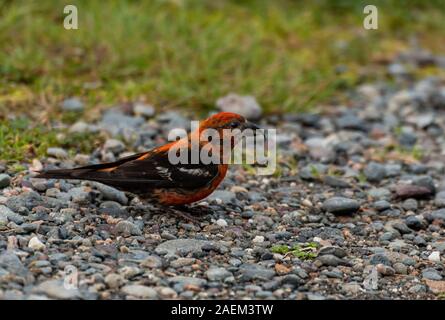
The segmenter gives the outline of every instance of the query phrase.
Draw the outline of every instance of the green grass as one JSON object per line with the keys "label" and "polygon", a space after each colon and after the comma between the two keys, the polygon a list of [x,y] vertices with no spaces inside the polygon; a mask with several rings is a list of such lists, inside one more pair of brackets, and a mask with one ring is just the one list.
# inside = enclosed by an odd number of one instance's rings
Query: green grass
{"label": "green grass", "polygon": [[286,254],[290,254],[302,260],[312,260],[316,258],[317,256],[316,252],[317,244],[313,242],[311,242],[301,246],[299,245],[295,245],[291,247],[290,247],[286,245],[276,245],[272,247],[270,249],[272,253],[276,253],[284,255]]}
{"label": "green grass", "polygon": [[[364,81],[385,78],[385,68],[379,61],[389,59],[409,46],[409,39],[416,34],[421,46],[435,52],[445,52],[445,42],[441,41],[445,32],[445,4],[441,1],[372,1],[379,7],[379,30],[365,31],[362,26],[364,5],[369,1],[291,1],[281,0],[235,1],[161,0],[139,1],[97,1],[75,0],[68,2],[77,6],[79,11],[79,30],[67,30],[63,29],[63,1],[44,0],[36,1],[14,0],[0,0],[0,119],[10,115],[26,115],[32,119],[56,119],[71,122],[77,118],[59,114],[58,105],[62,99],[75,95],[81,97],[87,108],[81,117],[94,118],[100,109],[116,103],[137,100],[145,100],[160,108],[180,108],[197,112],[205,112],[213,108],[217,98],[230,92],[254,95],[268,113],[312,109],[325,102],[344,100],[344,93],[353,86]],[[428,74],[437,72],[429,69]]]}
{"label": "green grass", "polygon": [[91,153],[101,138],[91,134],[82,133],[70,134],[65,133],[63,139],[59,139],[55,131],[41,125],[32,126],[28,119],[21,118],[14,120],[0,120],[0,141],[1,159],[7,160],[11,162],[28,160],[36,157],[40,158],[46,155],[47,148],[55,146],[59,146],[68,149],[72,154],[77,153]]}

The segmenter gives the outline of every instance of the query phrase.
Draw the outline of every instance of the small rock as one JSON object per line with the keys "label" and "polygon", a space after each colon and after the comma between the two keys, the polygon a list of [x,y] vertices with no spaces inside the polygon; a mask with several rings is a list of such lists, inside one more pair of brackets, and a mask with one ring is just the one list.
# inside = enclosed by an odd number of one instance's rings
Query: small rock
{"label": "small rock", "polygon": [[173,240],[169,240],[162,243],[155,249],[155,253],[162,254],[167,253],[167,255],[174,255],[178,252],[185,253],[183,254],[190,253],[202,252],[204,246],[212,243],[206,240],[188,239],[177,239]]}
{"label": "small rock", "polygon": [[380,264],[376,265],[377,270],[381,275],[386,276],[393,276],[395,274],[395,270],[391,267],[383,264]]}
{"label": "small rock", "polygon": [[53,147],[47,149],[47,154],[50,156],[60,159],[64,159],[68,157],[68,153],[63,149],[61,148]]}
{"label": "small rock", "polygon": [[10,180],[11,180],[9,175],[5,174],[0,174],[0,189],[7,187],[10,185]]}
{"label": "small rock", "polygon": [[155,109],[152,105],[141,103],[137,103],[134,105],[133,112],[137,115],[138,115],[148,118],[152,117],[155,113]]}
{"label": "small rock", "polygon": [[400,184],[396,186],[395,192],[398,197],[402,199],[411,198],[423,198],[431,196],[433,194],[431,190],[428,188],[424,186],[413,185],[409,184]]}
{"label": "small rock", "polygon": [[254,243],[260,243],[264,242],[264,236],[255,236],[255,238],[251,241]]}
{"label": "small rock", "polygon": [[432,268],[427,268],[422,271],[422,276],[424,279],[433,280],[442,280],[442,276],[440,275],[438,271]]}
{"label": "small rock", "polygon": [[370,162],[366,167],[363,172],[369,182],[379,182],[384,179],[386,175],[386,171],[384,166],[381,164],[374,162]]}
{"label": "small rock", "polygon": [[356,212],[360,207],[359,203],[355,200],[347,198],[341,197],[332,197],[324,202],[323,205],[324,210],[334,214],[348,214]]}
{"label": "small rock", "polygon": [[29,242],[28,245],[28,247],[32,249],[37,251],[42,250],[44,250],[46,246],[37,238],[39,237],[32,237]]}
{"label": "small rock", "polygon": [[213,267],[206,271],[206,275],[209,281],[222,281],[227,278],[232,276],[232,273],[224,268]]}
{"label": "small rock", "polygon": [[135,236],[139,236],[142,235],[142,232],[137,225],[129,221],[124,220],[119,222],[115,226],[114,230],[116,233],[128,236],[129,235]]}
{"label": "small rock", "polygon": [[347,283],[342,285],[342,289],[345,293],[354,295],[359,293],[363,290],[361,286],[357,283],[351,282],[353,283]]}
{"label": "small rock", "polygon": [[253,96],[242,96],[232,93],[220,98],[216,101],[216,105],[219,110],[225,112],[232,112],[237,113],[250,120],[255,120],[260,118],[262,114],[262,110],[260,106],[256,100]]}
{"label": "small rock", "polygon": [[323,254],[325,255],[318,256],[317,259],[322,265],[329,266],[340,266],[338,265],[350,266],[351,264],[347,261],[340,258],[332,254]]}
{"label": "small rock", "polygon": [[125,280],[121,275],[115,273],[111,273],[107,275],[106,275],[104,279],[105,283],[107,284],[109,288],[114,289],[118,288],[124,284]]}
{"label": "small rock", "polygon": [[114,154],[118,154],[124,151],[125,149],[125,145],[122,141],[115,139],[107,139],[103,147],[105,151],[108,151],[113,153]]}
{"label": "small rock", "polygon": [[66,288],[63,281],[59,280],[48,280],[41,283],[36,287],[32,291],[36,293],[42,293],[46,295],[51,298],[58,299],[62,299],[64,300],[80,298],[80,294],[78,289],[74,288]]}
{"label": "small rock", "polygon": [[343,249],[337,246],[327,246],[322,248],[321,248],[318,254],[320,255],[318,256],[323,255],[330,254],[335,256],[339,258],[345,258],[343,257],[347,256],[347,252]]}
{"label": "small rock", "polygon": [[403,208],[404,209],[408,211],[416,211],[418,207],[418,203],[417,200],[413,199],[407,199],[403,202],[402,206]]}
{"label": "small rock", "polygon": [[416,216],[408,216],[405,220],[406,225],[410,228],[414,230],[420,230],[425,228],[426,226],[426,224],[422,217]]}
{"label": "small rock", "polygon": [[218,219],[216,222],[217,225],[224,228],[228,226],[227,221],[223,219]]}
{"label": "small rock", "polygon": [[70,111],[79,112],[83,111],[84,106],[82,102],[79,98],[75,97],[71,97],[73,98],[66,99],[63,101],[61,107],[63,111]]}
{"label": "small rock", "polygon": [[141,266],[154,269],[161,268],[163,264],[162,260],[159,256],[153,255],[151,255],[147,257],[141,262]]}
{"label": "small rock", "polygon": [[121,292],[122,292],[127,295],[132,296],[143,299],[153,299],[157,298],[157,292],[152,288],[147,286],[134,284],[135,285],[127,285],[121,288]]}
{"label": "small rock", "polygon": [[110,186],[105,185],[101,183],[93,183],[94,186],[99,190],[103,197],[103,198],[107,200],[119,202],[120,204],[125,205],[128,203],[128,199],[124,192],[118,190]]}
{"label": "small rock", "polygon": [[245,264],[241,265],[239,270],[241,275],[241,280],[244,281],[249,281],[257,279],[258,280],[268,280],[272,279],[275,275],[275,271],[256,264]]}
{"label": "small rock", "polygon": [[374,208],[379,211],[383,211],[391,208],[391,204],[388,201],[384,200],[381,200],[374,202],[373,205]]}
{"label": "small rock", "polygon": [[428,257],[428,259],[429,261],[437,263],[441,261],[440,254],[440,252],[438,251],[433,251]]}
{"label": "small rock", "polygon": [[207,199],[209,202],[214,201],[218,203],[228,203],[232,202],[236,200],[236,196],[234,192],[229,191],[225,190],[217,190],[213,192]]}

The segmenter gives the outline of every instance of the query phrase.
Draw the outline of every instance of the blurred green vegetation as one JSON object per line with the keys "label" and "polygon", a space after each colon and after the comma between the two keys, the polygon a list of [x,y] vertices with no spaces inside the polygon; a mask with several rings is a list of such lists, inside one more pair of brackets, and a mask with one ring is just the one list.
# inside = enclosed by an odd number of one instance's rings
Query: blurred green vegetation
{"label": "blurred green vegetation", "polygon": [[[391,0],[371,1],[379,10],[379,30],[367,30],[363,28],[363,9],[370,1],[341,0],[295,1],[235,1],[154,0],[146,1],[54,1],[0,0],[0,120],[12,114],[27,115],[42,122],[56,118],[64,120],[57,108],[61,100],[70,96],[80,96],[87,108],[82,117],[94,117],[100,108],[116,103],[142,99],[160,108],[174,107],[201,112],[211,110],[217,98],[230,92],[254,95],[267,112],[296,111],[311,108],[321,103],[341,99],[346,90],[361,82],[385,76],[383,62],[409,47],[411,37],[416,36],[421,47],[440,53],[445,51],[445,2],[441,0],[423,1],[399,1]],[[68,4],[77,5],[79,15],[79,30],[65,30],[63,26],[63,7]]]}

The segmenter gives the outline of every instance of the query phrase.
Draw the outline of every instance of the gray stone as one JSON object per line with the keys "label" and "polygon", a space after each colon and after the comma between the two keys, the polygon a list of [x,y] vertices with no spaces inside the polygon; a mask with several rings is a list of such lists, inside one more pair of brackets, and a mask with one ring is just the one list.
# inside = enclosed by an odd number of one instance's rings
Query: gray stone
{"label": "gray stone", "polygon": [[114,289],[118,288],[124,284],[125,280],[121,275],[114,273],[110,273],[105,276],[104,281],[108,286],[109,288]]}
{"label": "gray stone", "polygon": [[0,189],[7,187],[10,185],[10,180],[11,180],[9,175],[5,174],[0,174]]}
{"label": "gray stone", "polygon": [[226,269],[224,268],[215,267],[211,267],[210,269],[206,271],[206,275],[209,281],[221,281],[227,278],[232,276],[232,273]]}
{"label": "gray stone", "polygon": [[14,275],[17,275],[21,277],[25,277],[28,275],[28,271],[24,266],[17,255],[15,254],[11,251],[5,251],[0,254],[0,267],[4,269],[8,272]]}
{"label": "gray stone", "polygon": [[121,288],[121,292],[127,295],[132,296],[143,299],[153,299],[157,298],[157,291],[152,288],[147,286],[135,284],[131,285],[127,285]]}
{"label": "gray stone", "polygon": [[88,204],[92,199],[91,194],[88,188],[86,187],[76,187],[71,189],[67,192],[72,202],[79,204]]}
{"label": "gray stone", "polygon": [[414,230],[418,230],[423,229],[427,226],[426,225],[425,221],[421,218],[417,216],[408,216],[405,220],[406,225],[410,228]]}
{"label": "gray stone", "polygon": [[48,156],[50,156],[61,159],[64,159],[68,157],[68,155],[67,151],[62,148],[54,147],[50,147],[52,148],[48,148],[47,151]]}
{"label": "gray stone", "polygon": [[336,119],[336,123],[339,128],[342,129],[351,130],[355,130],[366,131],[366,127],[364,121],[355,115],[351,113],[347,113],[343,115]]}
{"label": "gray stone", "polygon": [[114,108],[105,112],[101,122],[100,121],[99,125],[102,129],[108,132],[113,136],[122,135],[126,135],[134,133],[138,130],[141,125],[145,122],[144,118],[140,117],[136,117],[124,115],[120,110]]}
{"label": "gray stone", "polygon": [[402,206],[403,208],[404,209],[408,211],[416,211],[418,207],[418,203],[417,200],[413,199],[407,199],[403,202]]}
{"label": "gray stone", "polygon": [[142,103],[137,103],[134,105],[133,112],[137,115],[138,115],[142,116],[146,118],[150,118],[150,117],[154,116],[155,112],[155,108],[151,105]]}
{"label": "gray stone", "polygon": [[44,294],[51,298],[58,299],[62,299],[66,300],[69,299],[76,299],[81,297],[79,290],[75,288],[65,288],[63,280],[48,280],[41,283],[32,290],[35,293],[39,293]]}
{"label": "gray stone", "polygon": [[63,111],[71,111],[78,112],[83,111],[84,107],[84,105],[80,99],[76,97],[71,97],[73,98],[66,99],[62,102],[61,107]]}
{"label": "gray stone", "polygon": [[382,164],[374,162],[370,162],[365,168],[363,172],[369,182],[379,182],[384,179],[386,175],[386,171],[384,166]]}
{"label": "gray stone", "polygon": [[262,280],[268,280],[272,279],[275,275],[275,271],[264,267],[260,265],[256,264],[242,264],[239,269],[239,270],[241,277],[241,281]]}
{"label": "gray stone", "polygon": [[437,193],[435,197],[435,205],[440,208],[441,208],[445,207],[445,191],[441,191]]}
{"label": "gray stone", "polygon": [[181,286],[192,285],[199,287],[200,287],[204,286],[207,282],[205,279],[193,277],[183,276],[176,276],[168,278],[168,282],[171,283],[176,284],[180,284]]}
{"label": "gray stone", "polygon": [[442,280],[442,276],[440,275],[438,271],[432,268],[427,268],[422,271],[422,276],[424,279],[433,280],[437,280],[435,281]]}
{"label": "gray stone", "polygon": [[325,254],[317,257],[317,261],[319,261],[322,265],[329,266],[337,266],[341,265],[346,266],[351,266],[350,262],[349,262],[338,257],[332,254]]}
{"label": "gray stone", "polygon": [[94,185],[97,190],[99,190],[103,197],[103,198],[107,200],[119,202],[120,204],[125,205],[128,203],[128,199],[124,192],[118,190],[110,186],[100,183],[92,183],[92,185]]}
{"label": "gray stone", "polygon": [[174,240],[169,240],[164,242],[157,246],[155,250],[156,253],[161,254],[174,255],[179,252],[186,253],[191,253],[202,252],[203,246],[208,245],[213,243],[205,240],[189,239],[176,239]]}
{"label": "gray stone", "polygon": [[118,154],[124,151],[125,149],[125,145],[122,141],[115,139],[107,139],[103,147],[105,151],[107,151],[111,152],[115,154]]}
{"label": "gray stone", "polygon": [[225,190],[216,190],[206,199],[209,201],[218,201],[218,199],[222,201],[222,203],[228,203],[232,202],[236,200],[236,196],[234,192],[229,191]]}
{"label": "gray stone", "polygon": [[359,203],[355,200],[347,198],[341,197],[332,197],[324,202],[323,205],[324,210],[330,212],[334,214],[347,214],[356,212],[360,207]]}
{"label": "gray stone", "polygon": [[253,96],[241,96],[237,94],[232,93],[220,98],[216,101],[216,105],[219,110],[225,112],[230,112],[237,113],[249,120],[255,120],[260,118],[262,114],[262,110],[260,106],[256,100]]}
{"label": "gray stone", "polygon": [[391,208],[391,204],[388,201],[384,200],[380,200],[375,202],[374,201],[373,206],[374,208],[379,211],[383,211],[388,209]]}
{"label": "gray stone", "polygon": [[135,224],[129,221],[124,220],[117,223],[114,229],[114,232],[121,235],[127,236],[129,235],[134,236],[138,236],[142,235],[142,232],[139,227]]}
{"label": "gray stone", "polygon": [[386,254],[381,253],[377,253],[372,255],[369,262],[371,265],[375,265],[382,264],[387,266],[391,266],[391,262],[389,258]]}
{"label": "gray stone", "polygon": [[347,252],[344,249],[337,246],[327,246],[322,248],[321,248],[319,252],[319,255],[322,255],[331,254],[339,258],[345,258],[343,257],[347,256]]}

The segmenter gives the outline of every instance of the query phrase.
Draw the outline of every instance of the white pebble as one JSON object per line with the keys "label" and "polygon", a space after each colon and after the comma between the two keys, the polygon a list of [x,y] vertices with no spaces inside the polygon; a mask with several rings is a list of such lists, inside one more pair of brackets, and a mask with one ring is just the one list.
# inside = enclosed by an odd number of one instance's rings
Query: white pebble
{"label": "white pebble", "polygon": [[257,236],[251,241],[255,243],[260,243],[264,242],[264,236]]}
{"label": "white pebble", "polygon": [[32,237],[34,238],[31,238],[28,244],[28,247],[34,250],[43,250],[45,248],[45,244],[44,244],[36,237]]}
{"label": "white pebble", "polygon": [[433,251],[428,257],[429,260],[433,262],[440,262],[440,252],[438,251]]}
{"label": "white pebble", "polygon": [[222,219],[218,219],[216,222],[217,225],[221,227],[227,227],[228,225],[229,224],[225,221],[227,220]]}

